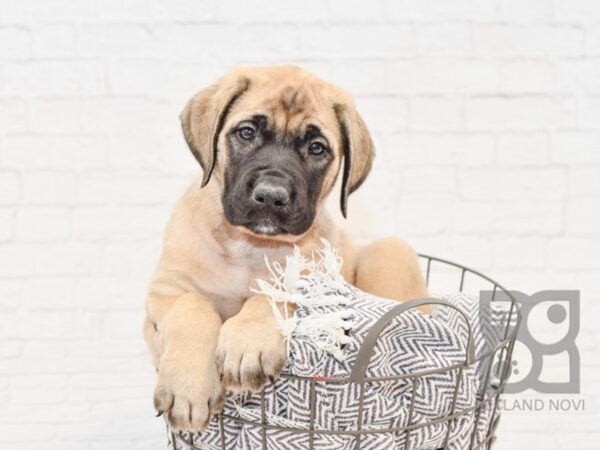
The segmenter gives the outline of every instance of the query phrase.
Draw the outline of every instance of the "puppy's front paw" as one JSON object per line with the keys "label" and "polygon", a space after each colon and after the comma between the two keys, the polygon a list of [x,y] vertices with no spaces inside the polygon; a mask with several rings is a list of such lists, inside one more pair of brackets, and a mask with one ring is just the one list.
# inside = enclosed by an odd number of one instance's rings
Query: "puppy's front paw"
{"label": "puppy's front paw", "polygon": [[255,392],[261,389],[269,378],[279,375],[286,361],[287,354],[284,339],[273,316],[269,315],[264,317],[245,318],[238,316],[234,316],[224,323],[221,329],[217,349],[217,359],[226,389],[233,391],[250,391]]}
{"label": "puppy's front paw", "polygon": [[215,363],[214,358],[207,362],[193,360],[190,356],[174,355],[165,354],[161,360],[158,383],[154,395],[154,406],[159,414],[165,413],[168,423],[173,431],[201,431],[206,427],[212,414],[219,413],[222,409],[224,401],[224,392]]}

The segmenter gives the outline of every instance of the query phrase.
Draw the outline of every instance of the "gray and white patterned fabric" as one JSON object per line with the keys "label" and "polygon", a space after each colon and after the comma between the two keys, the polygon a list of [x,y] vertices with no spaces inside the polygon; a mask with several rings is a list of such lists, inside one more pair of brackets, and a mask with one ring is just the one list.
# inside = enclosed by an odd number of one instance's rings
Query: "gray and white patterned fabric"
{"label": "gray and white patterned fabric", "polygon": [[[196,434],[184,434],[183,438],[196,447],[189,447],[169,434],[169,449],[244,450],[262,449],[263,432],[269,450],[294,450],[309,449],[309,439],[313,439],[313,449],[332,450],[356,449],[357,437],[349,432],[361,426],[360,448],[365,450],[398,449],[410,448],[423,450],[443,448],[448,438],[448,449],[468,449],[475,426],[477,443],[484,439],[491,427],[492,404],[485,405],[478,413],[469,410],[484,396],[481,373],[487,371],[489,364],[464,366],[467,350],[468,331],[462,316],[456,310],[437,305],[429,316],[415,310],[409,310],[395,317],[382,331],[375,346],[366,373],[366,377],[387,377],[420,373],[448,367],[457,368],[439,373],[426,374],[414,379],[408,378],[365,383],[363,392],[362,423],[359,424],[361,388],[357,383],[326,383],[325,377],[349,377],[360,347],[372,325],[398,303],[369,295],[347,284],[338,282],[319,290],[324,302],[299,302],[294,320],[296,332],[302,328],[302,323],[318,317],[322,324],[332,318],[340,319],[335,326],[345,332],[333,347],[322,343],[332,341],[319,335],[320,330],[303,333],[290,333],[288,341],[288,361],[283,373],[307,378],[303,379],[279,378],[266,386],[263,393],[266,424],[293,429],[261,429],[261,395],[232,395],[227,399],[224,414],[241,420],[213,418],[207,430]],[[498,342],[500,332],[487,330],[482,324],[478,296],[459,293],[437,296],[459,308],[469,317],[476,354],[481,355]],[[435,420],[464,410],[468,411],[449,423]],[[322,276],[301,287],[303,291],[323,282]],[[387,430],[412,425],[411,432]],[[311,377],[314,381],[314,396],[310,394]],[[326,301],[329,296],[345,301]],[[311,418],[315,432],[310,437]]]}

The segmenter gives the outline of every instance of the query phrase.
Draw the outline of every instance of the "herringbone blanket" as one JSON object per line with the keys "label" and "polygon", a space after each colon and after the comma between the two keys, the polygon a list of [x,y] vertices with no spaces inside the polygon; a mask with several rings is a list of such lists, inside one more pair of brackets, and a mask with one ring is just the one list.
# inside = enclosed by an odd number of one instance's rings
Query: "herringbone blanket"
{"label": "herringbone blanket", "polygon": [[[315,379],[313,395],[309,380],[280,378],[266,386],[264,392],[265,421],[267,425],[286,427],[294,430],[267,429],[264,435],[269,450],[308,450],[311,438],[315,449],[330,450],[356,449],[357,437],[350,432],[361,426],[360,449],[443,449],[447,439],[449,449],[468,449],[475,428],[477,443],[487,435],[492,420],[491,405],[484,406],[479,414],[471,408],[484,396],[482,379],[488,368],[475,365],[461,369],[467,350],[467,325],[459,313],[447,307],[435,307],[430,317],[416,310],[409,310],[394,318],[382,331],[374,348],[365,376],[373,378],[415,374],[448,367],[457,369],[417,377],[364,383],[362,409],[360,405],[361,387],[356,383],[327,383],[326,377],[349,377],[362,342],[373,324],[398,303],[369,295],[347,284],[339,275],[339,264],[333,250],[327,246],[315,261],[306,261],[297,253],[289,260],[286,268],[275,266],[273,283],[259,282],[259,291],[270,296],[276,301],[293,301],[298,305],[295,317],[279,317],[282,329],[288,340],[288,362],[283,373]],[[243,421],[214,418],[203,433],[184,433],[182,437],[197,448],[211,450],[250,450],[262,448],[263,430],[250,422],[261,423],[261,395],[232,395],[227,399],[224,414]],[[482,316],[478,297],[459,293],[439,296],[462,310],[469,317],[476,354],[484,354],[498,339],[493,327],[482,326],[491,318]],[[184,450],[191,448],[169,436],[169,449]],[[437,419],[467,410],[451,422]],[[387,431],[411,425],[411,430]],[[493,373],[487,388],[494,389]],[[308,435],[311,419],[315,433]]]}

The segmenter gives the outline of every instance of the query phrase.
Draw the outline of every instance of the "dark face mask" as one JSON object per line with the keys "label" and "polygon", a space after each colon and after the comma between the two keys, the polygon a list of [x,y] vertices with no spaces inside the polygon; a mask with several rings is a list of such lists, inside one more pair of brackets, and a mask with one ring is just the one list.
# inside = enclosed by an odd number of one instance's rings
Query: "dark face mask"
{"label": "dark face mask", "polygon": [[256,234],[272,236],[282,234],[301,235],[309,229],[315,218],[320,196],[327,170],[334,158],[332,151],[317,127],[311,126],[295,134],[285,135],[268,127],[267,120],[265,116],[256,116],[249,120],[239,123],[228,132],[226,137],[228,162],[226,167],[222,200],[225,216],[231,224],[244,227]]}

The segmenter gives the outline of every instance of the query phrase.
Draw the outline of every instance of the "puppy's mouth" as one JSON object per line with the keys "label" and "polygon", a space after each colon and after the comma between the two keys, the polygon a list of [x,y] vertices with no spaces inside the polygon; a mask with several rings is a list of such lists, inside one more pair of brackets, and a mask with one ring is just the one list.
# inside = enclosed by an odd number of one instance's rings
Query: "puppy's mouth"
{"label": "puppy's mouth", "polygon": [[259,235],[268,236],[275,236],[279,234],[284,234],[285,230],[279,225],[269,218],[265,218],[250,224],[244,226],[255,234]]}

